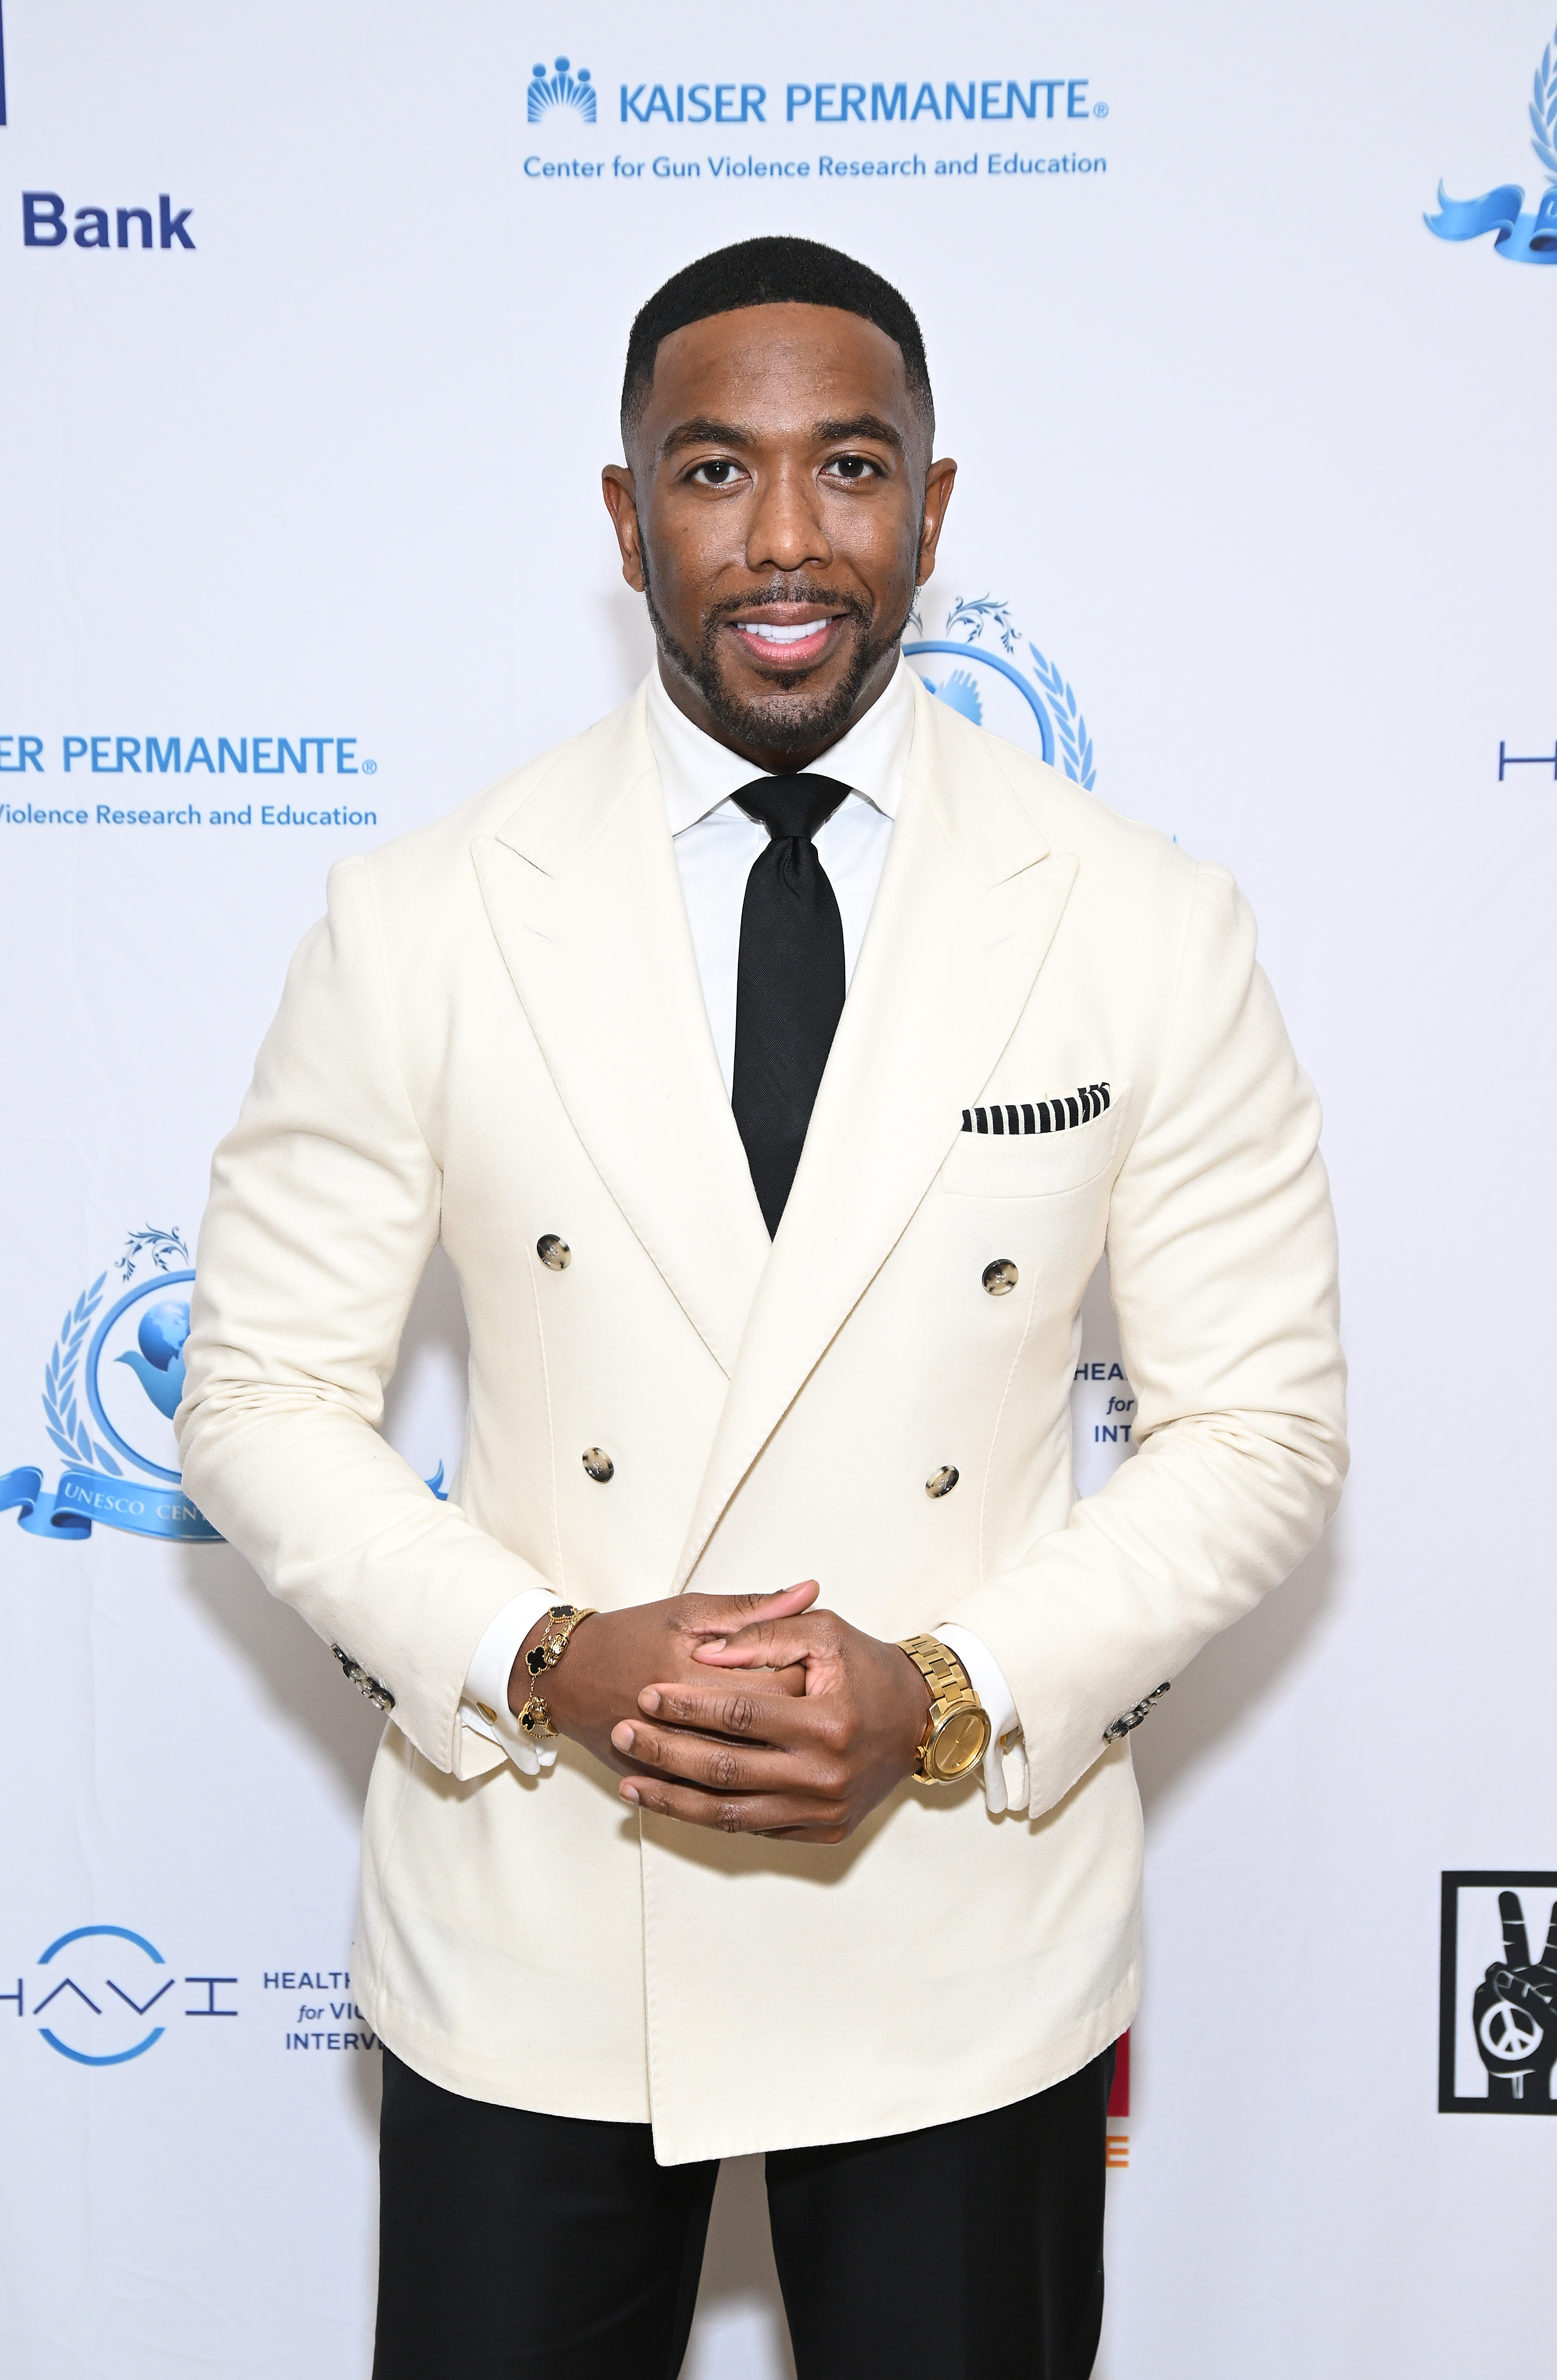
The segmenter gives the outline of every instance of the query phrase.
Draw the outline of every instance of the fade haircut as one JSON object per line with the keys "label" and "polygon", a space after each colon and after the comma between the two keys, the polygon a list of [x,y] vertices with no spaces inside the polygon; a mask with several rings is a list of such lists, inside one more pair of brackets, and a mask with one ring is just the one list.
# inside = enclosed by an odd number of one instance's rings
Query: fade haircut
{"label": "fade haircut", "polygon": [[898,290],[867,265],[827,245],[801,237],[777,236],[750,238],[706,255],[676,273],[640,308],[630,331],[621,403],[621,424],[625,443],[637,427],[649,399],[659,343],[677,330],[719,314],[767,304],[796,303],[837,309],[868,320],[896,344],[902,356],[907,390],[933,432],[933,403],[922,335],[915,312]]}

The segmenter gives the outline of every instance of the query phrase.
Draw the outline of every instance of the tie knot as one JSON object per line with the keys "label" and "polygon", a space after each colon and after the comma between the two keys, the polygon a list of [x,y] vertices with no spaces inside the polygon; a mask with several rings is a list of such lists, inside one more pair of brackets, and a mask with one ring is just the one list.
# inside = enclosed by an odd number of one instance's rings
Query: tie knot
{"label": "tie knot", "polygon": [[802,773],[793,776],[761,778],[736,791],[732,799],[749,816],[764,824],[775,839],[811,839],[847,795],[848,785],[819,774]]}

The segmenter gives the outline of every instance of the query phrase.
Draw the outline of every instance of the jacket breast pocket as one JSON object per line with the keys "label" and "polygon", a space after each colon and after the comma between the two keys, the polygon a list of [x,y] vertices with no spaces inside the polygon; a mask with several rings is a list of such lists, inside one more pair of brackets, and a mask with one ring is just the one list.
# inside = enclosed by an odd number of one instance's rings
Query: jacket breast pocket
{"label": "jacket breast pocket", "polygon": [[[1101,1114],[1061,1131],[963,1132],[942,1169],[940,1183],[943,1192],[963,1196],[1028,1198],[1056,1196],[1084,1187],[1107,1172],[1114,1158],[1130,1085],[1111,1085],[1111,1105]],[[1024,1120],[1023,1110],[1016,1110],[1018,1124]]]}

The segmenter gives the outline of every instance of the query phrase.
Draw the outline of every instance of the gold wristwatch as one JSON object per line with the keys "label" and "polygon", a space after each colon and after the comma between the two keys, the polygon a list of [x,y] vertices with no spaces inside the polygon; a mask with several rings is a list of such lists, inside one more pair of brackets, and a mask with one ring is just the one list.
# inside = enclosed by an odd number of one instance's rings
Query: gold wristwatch
{"label": "gold wristwatch", "polygon": [[991,1723],[963,1666],[949,1647],[930,1634],[900,1640],[900,1646],[915,1663],[929,1685],[932,1700],[912,1775],[915,1780],[926,1784],[950,1783],[964,1777],[981,1761],[991,1739]]}

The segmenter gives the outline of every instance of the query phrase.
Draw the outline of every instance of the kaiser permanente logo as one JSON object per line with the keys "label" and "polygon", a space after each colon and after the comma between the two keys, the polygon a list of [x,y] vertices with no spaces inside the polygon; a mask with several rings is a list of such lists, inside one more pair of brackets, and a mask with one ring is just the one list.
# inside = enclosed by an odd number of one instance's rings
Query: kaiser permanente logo
{"label": "kaiser permanente logo", "polygon": [[[931,77],[893,71],[882,79],[624,79],[615,84],[615,116],[621,127],[640,128],[658,140],[728,127],[747,128],[746,153],[637,155],[626,143],[610,157],[537,152],[522,163],[527,180],[589,187],[607,182],[637,187],[708,176],[715,180],[1049,176],[1105,177],[1108,158],[1077,146],[1077,125],[1108,117],[1109,103],[1093,96],[1089,76],[1074,74]],[[550,75],[538,64],[527,95],[529,121],[559,131],[600,125],[596,86],[590,70],[559,55]],[[939,153],[968,126],[1028,128],[1029,147],[979,149],[976,134],[966,154]],[[833,138],[809,157],[792,145],[810,128],[826,129]],[[763,128],[771,146],[759,152],[753,128]]]}
{"label": "kaiser permanente logo", "polygon": [[593,126],[597,120],[598,98],[588,68],[580,67],[575,75],[566,55],[556,57],[550,76],[543,63],[535,65],[527,94],[527,121],[535,125],[554,110],[571,111],[578,122]]}
{"label": "kaiser permanente logo", "polygon": [[[826,125],[937,122],[1080,120],[1107,114],[1107,104],[1088,99],[1089,77],[1026,77],[936,80],[928,79],[790,81],[784,86],[783,121]],[[624,123],[730,124],[768,123],[769,87],[757,82],[640,83],[634,86],[620,85],[620,120]]]}
{"label": "kaiser permanente logo", "polygon": [[[1028,73],[933,79],[918,73],[860,80],[816,77],[776,84],[741,79],[696,80],[624,79],[617,85],[617,120],[623,125],[694,127],[797,124],[822,126],[1068,122],[1107,117],[1108,104],[1090,96],[1090,77],[1073,74],[1039,76]],[[550,67],[537,62],[527,90],[527,118],[534,126],[551,118],[554,127],[598,125],[600,94],[590,69],[559,54]]]}
{"label": "kaiser permanente logo", "polygon": [[1547,176],[1547,186],[1533,212],[1524,212],[1524,186],[1510,183],[1494,188],[1478,198],[1462,201],[1447,198],[1441,179],[1438,190],[1439,214],[1424,216],[1428,228],[1442,240],[1463,243],[1492,231],[1495,252],[1508,261],[1535,265],[1557,265],[1557,37],[1555,33],[1536,70],[1528,116],[1532,130],[1531,146]]}
{"label": "kaiser permanente logo", "polygon": [[377,774],[377,761],[359,755],[356,735],[65,735],[55,740],[52,763],[49,740],[43,734],[0,733],[0,778],[44,776],[55,771],[70,780],[120,779],[111,797],[86,799],[86,784],[73,785],[62,802],[0,798],[0,828],[34,826],[166,827],[377,827],[377,808],[352,806],[352,799],[300,788],[293,800],[266,800],[230,782],[204,809],[188,797],[193,787],[170,787],[167,778],[192,780],[205,797],[220,778],[370,778]]}

